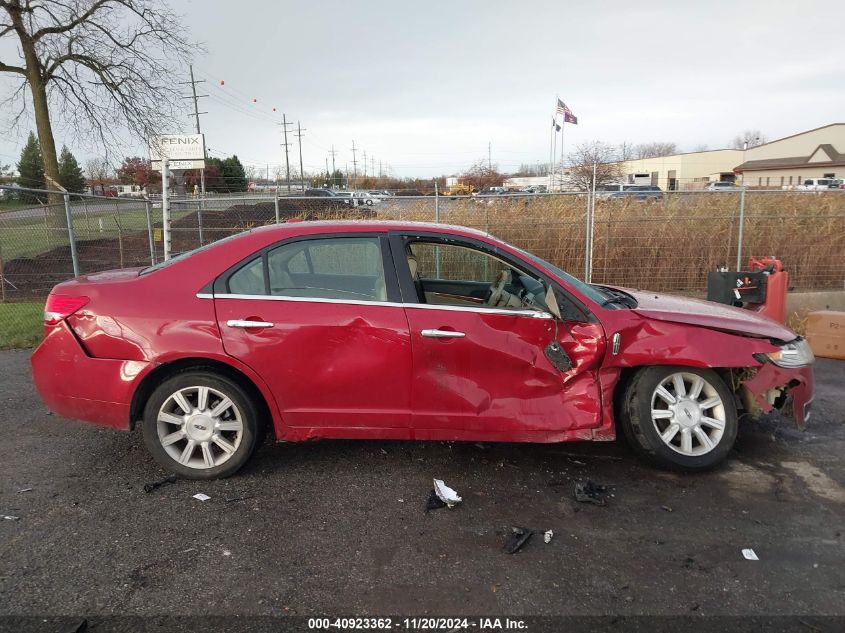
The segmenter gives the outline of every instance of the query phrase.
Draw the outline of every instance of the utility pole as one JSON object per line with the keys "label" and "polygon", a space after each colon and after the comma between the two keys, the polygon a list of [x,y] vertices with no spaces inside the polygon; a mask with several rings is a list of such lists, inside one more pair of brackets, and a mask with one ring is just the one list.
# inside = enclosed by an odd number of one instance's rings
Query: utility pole
{"label": "utility pole", "polygon": [[284,137],[284,141],[285,141],[283,145],[285,149],[286,169],[287,189],[289,193],[291,190],[290,178],[289,159],[289,151],[288,149],[289,145],[287,135],[287,126],[293,124],[286,121],[286,116],[283,112],[283,121],[281,125],[283,126]]}
{"label": "utility pole", "polygon": [[328,157],[325,157],[326,177],[326,185],[328,185],[330,179],[328,165]]}
{"label": "utility pole", "polygon": [[367,174],[367,154],[365,150],[363,152],[363,177],[366,178]]}
{"label": "utility pole", "polygon": [[379,177],[380,179],[383,177],[382,166],[382,162],[380,158],[379,163]]}
{"label": "utility pole", "polygon": [[488,142],[488,168],[492,173],[492,168],[491,149],[491,142]]}
{"label": "utility pole", "polygon": [[332,159],[332,171],[333,173],[336,169],[335,164],[335,157],[338,152],[335,150],[333,144],[330,152]]}
{"label": "utility pole", "polygon": [[374,156],[371,155],[371,173],[374,178],[375,176],[375,161]]}
{"label": "utility pole", "polygon": [[[206,112],[199,112],[198,107],[198,99],[208,97],[208,95],[197,95],[196,88],[196,84],[200,83],[204,83],[204,79],[198,81],[194,79],[192,65],[189,66],[190,76],[190,82],[178,82],[182,85],[191,85],[192,96],[183,96],[184,99],[192,99],[194,104],[194,112],[196,133],[201,135],[200,115],[208,113]],[[205,189],[204,168],[200,170],[201,182],[201,195],[203,199],[205,196]],[[203,161],[206,157],[204,153]]]}
{"label": "utility pole", "polygon": [[302,154],[302,150],[301,139],[303,130],[300,126],[300,122],[297,120],[297,131],[296,135],[298,138],[298,142],[300,165],[300,177],[302,189],[304,190],[304,174]]}
{"label": "utility pole", "polygon": [[[353,183],[352,181],[353,186],[352,188],[354,189],[355,180],[357,180],[357,168],[356,151],[355,142],[353,139],[352,143],[352,147],[353,161],[352,159],[353,167]],[[347,182],[348,180],[348,165],[347,167]]]}

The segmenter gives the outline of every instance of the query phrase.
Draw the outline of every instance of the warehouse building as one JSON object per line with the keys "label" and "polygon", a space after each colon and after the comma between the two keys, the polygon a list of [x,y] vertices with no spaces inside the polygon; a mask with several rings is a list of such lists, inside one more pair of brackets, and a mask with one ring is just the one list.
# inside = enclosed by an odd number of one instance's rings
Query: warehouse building
{"label": "warehouse building", "polygon": [[660,157],[623,161],[619,163],[624,183],[649,184],[656,185],[665,191],[703,189],[709,181],[735,181],[734,169],[742,160],[743,150],[721,149],[707,151],[684,153]]}
{"label": "warehouse building", "polygon": [[804,179],[815,178],[845,178],[845,123],[834,123],[763,144],[745,151],[745,155],[735,170],[743,185],[750,187],[767,188],[787,188],[799,185]]}

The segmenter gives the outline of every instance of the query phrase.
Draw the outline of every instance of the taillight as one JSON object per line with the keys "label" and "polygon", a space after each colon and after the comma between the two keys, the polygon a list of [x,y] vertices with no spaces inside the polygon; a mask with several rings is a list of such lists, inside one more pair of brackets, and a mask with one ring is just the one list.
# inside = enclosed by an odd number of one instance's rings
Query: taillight
{"label": "taillight", "polygon": [[56,295],[50,294],[47,299],[44,311],[44,320],[45,326],[51,326],[56,325],[83,307],[89,302],[89,298],[85,296],[74,296]]}

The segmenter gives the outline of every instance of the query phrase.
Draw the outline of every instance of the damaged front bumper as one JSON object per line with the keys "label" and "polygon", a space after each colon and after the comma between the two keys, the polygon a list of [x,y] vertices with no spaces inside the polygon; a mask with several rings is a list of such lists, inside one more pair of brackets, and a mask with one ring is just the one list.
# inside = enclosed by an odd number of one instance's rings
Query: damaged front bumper
{"label": "damaged front bumper", "polygon": [[745,408],[752,416],[777,410],[784,416],[793,418],[799,429],[804,430],[810,417],[814,391],[814,382],[812,365],[795,368],[784,368],[771,363],[766,363],[755,370],[752,376],[746,375],[740,382],[740,394]]}

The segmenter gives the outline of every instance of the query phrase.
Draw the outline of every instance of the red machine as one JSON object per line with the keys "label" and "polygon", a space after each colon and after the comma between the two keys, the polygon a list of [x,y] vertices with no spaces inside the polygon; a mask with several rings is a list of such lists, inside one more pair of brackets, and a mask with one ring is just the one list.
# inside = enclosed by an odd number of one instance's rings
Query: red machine
{"label": "red machine", "polygon": [[774,257],[758,258],[751,257],[749,261],[749,270],[735,272],[721,271],[708,273],[708,300],[719,302],[749,309],[782,323],[786,321],[786,295],[788,288],[789,273],[783,269],[782,262]]}

